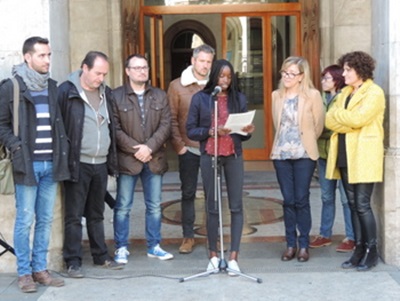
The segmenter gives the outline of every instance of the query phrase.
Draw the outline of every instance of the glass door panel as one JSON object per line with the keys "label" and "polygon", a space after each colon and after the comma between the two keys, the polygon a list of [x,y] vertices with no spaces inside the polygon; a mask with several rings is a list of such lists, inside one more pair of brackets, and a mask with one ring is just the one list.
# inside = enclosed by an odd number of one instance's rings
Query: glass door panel
{"label": "glass door panel", "polygon": [[272,16],[271,19],[271,35],[272,41],[271,45],[272,49],[272,80],[273,90],[277,89],[279,84],[280,76],[279,72],[283,62],[286,58],[292,55],[299,55],[299,48],[296,37],[298,33],[296,29],[297,22],[297,18],[294,16]]}
{"label": "glass door panel", "polygon": [[[238,78],[240,90],[247,96],[248,110],[256,110],[256,114],[254,122],[257,129],[262,129],[265,127],[264,112],[264,94],[263,71],[263,42],[262,17],[254,17],[241,16],[237,17],[229,17],[225,18],[226,30],[226,58],[232,63]],[[265,149],[264,130],[254,131],[252,139],[247,143],[243,144],[245,149]]]}

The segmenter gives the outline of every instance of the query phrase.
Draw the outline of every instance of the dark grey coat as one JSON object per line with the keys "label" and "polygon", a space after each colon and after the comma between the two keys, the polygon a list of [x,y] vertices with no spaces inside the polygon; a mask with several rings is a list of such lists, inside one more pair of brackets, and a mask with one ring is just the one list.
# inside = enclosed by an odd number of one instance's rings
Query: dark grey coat
{"label": "dark grey coat", "polygon": [[[12,157],[14,177],[15,184],[32,186],[37,185],[33,169],[33,154],[36,136],[36,111],[34,101],[22,78],[16,75],[20,88],[19,119],[19,131],[18,136],[14,135],[13,124],[13,82],[9,79],[3,81],[0,86],[0,143],[4,144],[12,153]],[[53,175],[55,181],[61,181],[69,179],[70,175],[68,167],[68,161],[69,145],[59,107],[57,101],[57,86],[55,80],[49,79],[48,86],[50,121],[52,129],[53,149]]]}

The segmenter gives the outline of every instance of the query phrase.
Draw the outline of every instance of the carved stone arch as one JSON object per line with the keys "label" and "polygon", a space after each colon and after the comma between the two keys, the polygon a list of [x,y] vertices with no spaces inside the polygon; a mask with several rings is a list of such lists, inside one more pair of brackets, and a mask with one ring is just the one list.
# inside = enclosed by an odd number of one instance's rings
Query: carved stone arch
{"label": "carved stone arch", "polygon": [[[165,69],[165,74],[166,86],[168,86],[169,82],[174,79],[171,74],[172,74],[172,68],[179,66],[178,62],[173,62],[172,59],[173,44],[177,37],[183,33],[187,32],[191,32],[197,34],[204,42],[212,47],[216,50],[216,40],[214,35],[209,27],[199,21],[187,19],[179,21],[173,24],[165,31],[164,38],[164,47]],[[192,50],[188,48],[182,52],[179,60],[181,65],[182,65],[189,55],[190,58]]]}

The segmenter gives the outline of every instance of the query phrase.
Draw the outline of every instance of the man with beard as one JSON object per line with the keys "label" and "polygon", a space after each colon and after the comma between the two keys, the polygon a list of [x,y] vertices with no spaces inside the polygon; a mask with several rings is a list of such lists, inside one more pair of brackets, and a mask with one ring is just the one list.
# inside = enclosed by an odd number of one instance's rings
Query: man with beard
{"label": "man with beard", "polygon": [[[51,50],[47,39],[39,37],[31,37],[24,42],[23,49],[24,63],[14,66],[12,72],[19,84],[19,103],[18,112],[13,111],[13,83],[9,79],[3,82],[0,87],[0,142],[11,152],[15,187],[16,213],[14,232],[14,246],[17,259],[18,285],[22,292],[29,293],[38,291],[35,282],[43,285],[59,287],[64,285],[64,280],[57,278],[53,278],[47,270],[47,255],[53,217],[53,211],[59,182],[69,178],[69,174],[67,162],[68,156],[68,143],[57,100],[57,89],[56,82],[50,78],[49,74]],[[33,222],[35,222],[32,251],[30,241],[30,233]],[[20,126],[14,130],[14,115],[18,116]]]}
{"label": "man with beard", "polygon": [[166,142],[170,135],[171,117],[167,97],[165,92],[148,84],[149,76],[149,68],[147,59],[143,55],[135,54],[128,57],[125,63],[125,71],[129,79],[129,82],[113,91],[115,99],[114,113],[116,124],[116,132],[118,152],[119,176],[117,182],[117,191],[116,204],[114,210],[114,236],[116,247],[114,261],[125,265],[128,261],[128,249],[130,214],[133,203],[135,186],[139,177],[142,183],[146,208],[145,217],[145,228],[147,244],[147,257],[163,260],[173,259],[173,255],[165,251],[160,247],[161,237],[161,199],[163,174],[167,171]]}
{"label": "man with beard", "polygon": [[210,45],[202,44],[194,49],[190,65],[182,72],[181,77],[174,80],[170,83],[168,90],[168,97],[171,110],[171,142],[174,149],[178,156],[179,164],[179,175],[181,183],[181,216],[183,236],[183,240],[178,252],[182,254],[188,254],[192,252],[195,244],[194,235],[195,209],[195,201],[200,163],[200,157],[199,142],[191,140],[187,137],[186,128],[187,117],[192,96],[197,92],[203,89],[208,80],[208,77],[215,53],[214,49]]}

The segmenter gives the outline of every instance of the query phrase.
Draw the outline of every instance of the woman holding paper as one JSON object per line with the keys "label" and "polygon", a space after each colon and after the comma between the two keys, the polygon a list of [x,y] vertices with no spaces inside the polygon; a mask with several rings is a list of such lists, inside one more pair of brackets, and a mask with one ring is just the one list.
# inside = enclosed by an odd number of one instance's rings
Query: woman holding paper
{"label": "woman holding paper", "polygon": [[319,155],[317,141],[324,127],[324,108],[320,92],[314,88],[311,79],[309,65],[305,58],[292,56],[284,61],[280,72],[282,77],[280,83],[279,88],[272,93],[272,114],[275,131],[275,137],[271,155],[283,198],[284,223],[287,248],[281,257],[281,261],[289,261],[295,257],[298,249],[297,259],[301,262],[308,261],[309,234],[311,229],[310,194],[310,184]]}
{"label": "woman holding paper", "polygon": [[[224,127],[230,113],[236,113],[247,112],[246,97],[239,91],[238,82],[233,67],[228,61],[222,59],[214,61],[210,73],[209,80],[204,89],[193,96],[189,111],[186,125],[188,137],[193,140],[200,142],[201,157],[200,162],[201,171],[206,200],[207,224],[207,232],[210,261],[206,270],[212,270],[218,268],[220,260],[218,256],[217,248],[218,230],[219,226],[219,210],[214,195],[214,170],[213,161],[214,157],[218,157],[218,167],[224,170],[231,218],[231,244],[228,268],[240,272],[237,261],[243,225],[243,207],[242,198],[244,170],[242,152],[242,141],[249,139],[255,128],[253,124],[248,124],[241,129],[245,135],[231,133],[231,129]],[[215,124],[214,108],[217,104],[217,124]],[[217,141],[217,152],[215,155],[215,145]],[[236,274],[232,273],[228,274],[232,276]]]}

